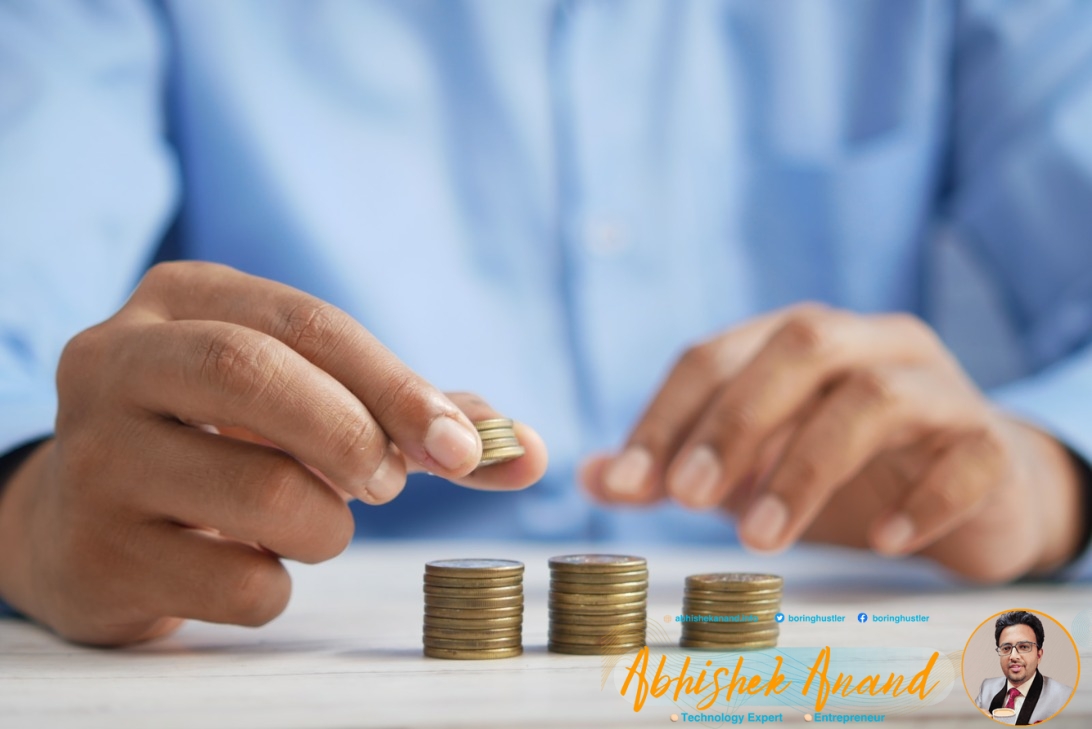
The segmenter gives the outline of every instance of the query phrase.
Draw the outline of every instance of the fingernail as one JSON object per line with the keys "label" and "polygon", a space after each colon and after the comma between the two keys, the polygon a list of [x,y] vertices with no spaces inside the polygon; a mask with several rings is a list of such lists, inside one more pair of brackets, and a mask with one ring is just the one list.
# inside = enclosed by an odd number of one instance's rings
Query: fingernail
{"label": "fingernail", "polygon": [[395,460],[396,456],[388,452],[365,485],[365,491],[370,499],[365,499],[368,503],[379,504],[388,502],[400,492],[405,482],[405,471],[398,466]]}
{"label": "fingernail", "polygon": [[644,484],[652,465],[652,456],[646,449],[640,446],[628,446],[607,468],[603,477],[604,484],[607,490],[618,495],[633,495],[639,492]]}
{"label": "fingernail", "polygon": [[431,458],[446,469],[457,470],[471,462],[478,454],[478,444],[477,435],[451,417],[441,415],[434,419],[429,428],[424,440],[425,449]]}
{"label": "fingernail", "polygon": [[882,553],[892,555],[902,553],[914,535],[914,527],[912,521],[904,514],[896,514],[885,522],[877,531],[875,537],[876,549]]}
{"label": "fingernail", "polygon": [[740,525],[740,533],[747,541],[760,546],[775,543],[783,530],[788,518],[788,511],[783,499],[773,494],[766,494],[755,504],[745,516]]}
{"label": "fingernail", "polygon": [[702,445],[693,449],[676,472],[672,481],[671,490],[674,496],[684,503],[696,508],[702,508],[712,506],[721,473],[719,462],[713,450],[707,446]]}

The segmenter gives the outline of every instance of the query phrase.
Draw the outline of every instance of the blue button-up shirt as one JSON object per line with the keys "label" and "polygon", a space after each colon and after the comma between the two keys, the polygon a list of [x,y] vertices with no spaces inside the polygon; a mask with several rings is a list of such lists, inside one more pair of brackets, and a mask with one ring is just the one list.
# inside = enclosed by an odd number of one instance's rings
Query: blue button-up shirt
{"label": "blue button-up shirt", "polygon": [[51,430],[56,406],[52,375],[65,340],[119,308],[168,232],[174,255],[219,261],[299,287],[351,312],[411,366],[442,388],[479,391],[501,411],[539,428],[552,453],[546,482],[521,494],[477,494],[436,483],[413,484],[397,502],[364,515],[364,532],[557,537],[722,538],[730,533],[723,518],[667,508],[640,512],[597,510],[576,489],[572,471],[582,454],[619,444],[683,348],[763,311],[808,298],[863,312],[906,310],[930,317],[930,241],[938,227],[954,231],[987,275],[1029,375],[993,395],[1087,454],[1092,452],[1092,360],[1084,347],[1092,334],[1092,3],[900,0],[608,1],[283,2],[248,0],[26,2],[0,4],[0,453]]}

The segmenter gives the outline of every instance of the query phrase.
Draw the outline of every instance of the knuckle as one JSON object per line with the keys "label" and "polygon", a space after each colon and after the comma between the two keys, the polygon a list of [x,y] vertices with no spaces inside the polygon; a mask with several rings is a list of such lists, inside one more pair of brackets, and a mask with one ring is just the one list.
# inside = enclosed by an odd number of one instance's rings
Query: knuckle
{"label": "knuckle", "polygon": [[386,449],[387,440],[385,435],[374,421],[355,412],[343,418],[331,431],[330,440],[326,447],[326,452],[332,455],[337,463],[346,464],[346,468],[359,478],[370,478],[380,464]]}
{"label": "knuckle", "polygon": [[856,407],[861,408],[867,408],[873,410],[890,406],[896,399],[895,391],[888,374],[880,370],[869,368],[856,371],[851,376],[848,384]]}
{"label": "knuckle", "polygon": [[311,301],[297,305],[285,314],[280,325],[281,339],[292,348],[301,352],[327,352],[335,348],[347,329],[346,317],[334,306],[320,301]]}
{"label": "knuckle", "polygon": [[77,395],[79,386],[85,381],[86,373],[107,371],[103,366],[103,355],[106,348],[103,346],[101,324],[75,334],[65,345],[61,353],[56,373],[56,382],[59,396],[63,399]]}
{"label": "knuckle", "polygon": [[711,423],[718,436],[718,440],[729,444],[739,441],[751,440],[759,435],[761,428],[761,422],[754,410],[745,406],[734,404],[714,408],[710,415]]}
{"label": "knuckle", "polygon": [[275,618],[285,609],[290,593],[290,583],[286,572],[283,567],[272,558],[267,558],[256,555],[238,570],[230,593],[232,600],[232,621],[241,625],[255,627],[263,625]]}
{"label": "knuckle", "polygon": [[831,342],[827,315],[808,309],[802,309],[790,315],[775,335],[776,343],[792,356],[803,358],[815,358],[825,353]]}
{"label": "knuckle", "polygon": [[798,455],[786,464],[790,475],[788,482],[793,489],[807,488],[819,482],[823,476],[823,469],[819,461],[811,456]]}
{"label": "knuckle", "polygon": [[934,512],[938,514],[949,515],[957,514],[977,501],[978,489],[968,484],[968,482],[957,478],[949,477],[941,480],[932,488],[931,503],[935,508]]}
{"label": "knuckle", "polygon": [[940,338],[934,329],[927,323],[919,317],[909,312],[897,312],[889,315],[889,318],[904,336],[909,338],[922,347],[927,347],[932,351],[943,348]]}
{"label": "knuckle", "polygon": [[171,261],[156,263],[146,271],[140,283],[140,288],[150,288],[156,290],[169,288],[180,280],[186,268],[186,262]]}
{"label": "knuckle", "polygon": [[198,371],[201,381],[238,400],[251,402],[272,394],[270,390],[278,378],[281,362],[269,342],[238,329],[229,329],[224,331],[219,331],[203,339],[198,346]]}
{"label": "knuckle", "polygon": [[719,353],[715,342],[706,342],[689,348],[681,355],[675,368],[693,376],[706,377],[718,371]]}
{"label": "knuckle", "polygon": [[272,458],[272,466],[267,469],[263,477],[253,484],[253,493],[250,506],[251,512],[260,516],[263,521],[285,525],[292,524],[295,520],[301,492],[301,485],[298,471],[299,467],[289,461],[287,456]]}
{"label": "knuckle", "polygon": [[413,412],[420,409],[418,405],[427,399],[426,388],[418,378],[405,368],[389,371],[385,378],[385,382],[376,399],[374,407],[375,414],[382,422],[389,418],[397,420],[401,414]]}
{"label": "knuckle", "polygon": [[192,276],[200,276],[232,269],[226,265],[205,261],[187,260],[183,261],[167,261],[156,263],[147,270],[142,278],[138,288],[158,291],[171,290],[184,283]]}

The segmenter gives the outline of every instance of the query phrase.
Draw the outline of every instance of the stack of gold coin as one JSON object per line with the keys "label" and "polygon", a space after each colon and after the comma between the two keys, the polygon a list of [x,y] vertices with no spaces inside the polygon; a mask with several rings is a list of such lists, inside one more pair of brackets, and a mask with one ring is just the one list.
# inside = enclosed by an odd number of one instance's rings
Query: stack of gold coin
{"label": "stack of gold coin", "polygon": [[631,556],[585,554],[554,557],[549,560],[551,575],[549,602],[549,650],[558,653],[593,655],[620,654],[639,649],[645,645],[648,572],[645,558]]}
{"label": "stack of gold coin", "polygon": [[483,448],[482,457],[478,467],[484,467],[512,460],[525,454],[525,449],[521,446],[514,430],[514,424],[512,420],[504,418],[495,418],[475,422],[474,424],[482,441]]}
{"label": "stack of gold coin", "polygon": [[748,573],[712,573],[688,576],[685,581],[681,646],[688,648],[730,650],[737,651],[776,647],[779,630],[775,617],[780,610],[783,580],[775,575]]}
{"label": "stack of gold coin", "polygon": [[484,559],[457,559],[430,562],[426,564],[424,578],[424,654],[429,657],[466,660],[504,658],[522,654],[523,579],[524,565],[519,561]]}

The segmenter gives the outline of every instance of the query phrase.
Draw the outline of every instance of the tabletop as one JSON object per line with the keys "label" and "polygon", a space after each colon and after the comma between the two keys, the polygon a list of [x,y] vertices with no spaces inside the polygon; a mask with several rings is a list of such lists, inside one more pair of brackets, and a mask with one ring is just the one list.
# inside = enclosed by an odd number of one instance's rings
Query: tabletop
{"label": "tabletop", "polygon": [[[685,575],[713,571],[771,571],[785,577],[782,611],[787,615],[842,615],[841,623],[783,622],[778,647],[765,656],[817,654],[826,645],[837,651],[927,648],[943,654],[941,663],[956,667],[954,683],[941,700],[890,706],[883,723],[904,726],[987,725],[988,720],[976,711],[958,673],[964,648],[975,628],[994,613],[1023,606],[1045,612],[1069,630],[1081,658],[1092,656],[1092,585],[1031,583],[985,588],[959,583],[928,563],[914,560],[890,561],[862,553],[830,548],[799,548],[774,558],[752,555],[733,547],[498,543],[460,542],[359,542],[334,561],[315,566],[290,564],[294,596],[284,615],[258,629],[189,622],[172,637],[125,649],[95,649],[73,645],[24,620],[0,619],[0,727],[354,727],[571,727],[676,726],[672,720],[718,727],[754,710],[726,704],[707,710],[718,714],[695,716],[693,706],[663,698],[635,710],[636,681],[623,697],[620,683],[636,658],[558,655],[547,651],[548,557],[559,554],[608,551],[646,556],[650,574],[648,606],[650,656],[675,651]],[[526,563],[523,656],[489,661],[452,661],[422,657],[422,576],[427,560],[462,557],[514,558]],[[1052,727],[1088,727],[1092,718],[1092,677],[1079,683],[1066,709],[1050,722]],[[814,710],[797,703],[760,709],[780,723],[806,726]],[[929,617],[927,622],[857,622],[859,615],[911,614]]]}

